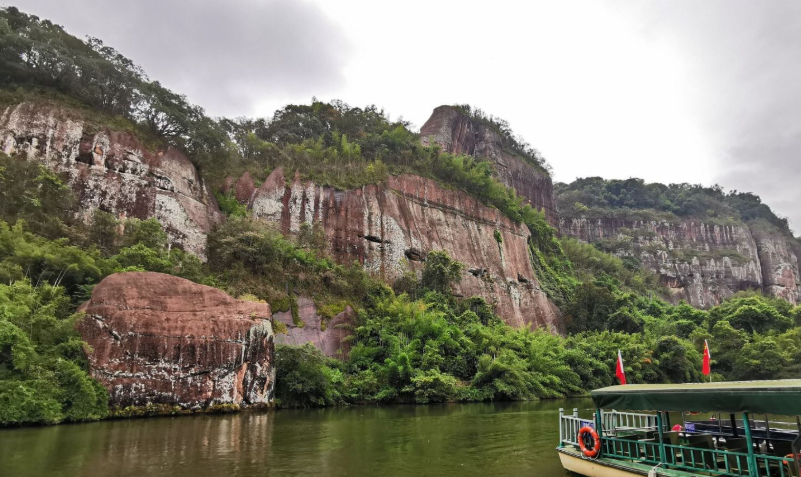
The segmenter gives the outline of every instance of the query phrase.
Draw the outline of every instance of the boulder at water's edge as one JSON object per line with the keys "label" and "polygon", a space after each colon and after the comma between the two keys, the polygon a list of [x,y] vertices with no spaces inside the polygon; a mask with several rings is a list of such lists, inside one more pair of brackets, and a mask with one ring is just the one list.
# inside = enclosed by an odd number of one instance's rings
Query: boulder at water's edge
{"label": "boulder at water's edge", "polygon": [[88,358],[91,375],[109,391],[111,407],[119,407],[158,404],[176,405],[189,409],[198,409],[219,404],[235,404],[241,406],[268,405],[272,403],[275,372],[273,365],[274,341],[269,304],[237,300],[217,289],[172,276],[153,272],[126,272],[108,276],[94,288],[91,299],[78,309],[86,314],[78,327],[82,337],[91,347]]}

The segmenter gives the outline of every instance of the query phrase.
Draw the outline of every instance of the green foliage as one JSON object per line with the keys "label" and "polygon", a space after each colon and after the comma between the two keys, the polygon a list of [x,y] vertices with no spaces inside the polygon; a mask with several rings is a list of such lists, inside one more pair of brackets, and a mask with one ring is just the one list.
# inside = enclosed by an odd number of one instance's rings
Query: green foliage
{"label": "green foliage", "polygon": [[71,222],[70,213],[75,201],[71,192],[61,179],[43,165],[22,159],[16,159],[0,153],[0,219],[12,224],[19,219],[25,220],[29,229],[35,233],[52,238],[61,237],[67,233],[67,225]]}
{"label": "green foliage", "polygon": [[422,275],[422,285],[430,290],[445,294],[448,294],[452,283],[458,283],[461,279],[461,275],[464,268],[463,264],[450,258],[446,252],[442,251],[432,251],[427,255]]}
{"label": "green foliage", "polygon": [[[735,191],[726,193],[720,186],[708,187],[684,183],[667,185],[656,183],[646,184],[642,179],[608,180],[598,177],[590,177],[576,180],[570,184],[556,184],[557,206],[564,217],[611,217],[628,218],[634,220],[652,220],[669,219],[673,216],[701,218],[714,223],[730,223],[734,221],[762,220],[783,231],[789,232],[788,219],[779,217],[754,194]],[[623,216],[615,212],[622,212]]]}
{"label": "green foliage", "polygon": [[113,269],[113,262],[103,259],[97,251],[86,251],[74,246],[69,245],[67,239],[49,240],[26,231],[25,222],[20,220],[12,228],[4,221],[0,220],[0,283],[13,283],[27,278],[36,283],[48,283],[62,287],[77,300],[83,296],[83,286],[96,283]]}
{"label": "green foliage", "polygon": [[[777,301],[754,295],[738,295],[709,311],[709,321],[712,326],[722,320],[728,321],[734,328],[755,333],[764,333],[770,330],[785,331],[794,325],[793,319],[787,315],[788,309],[783,315],[774,305]],[[787,307],[780,304],[779,307]]]}
{"label": "green foliage", "polygon": [[81,342],[74,328],[79,316],[70,314],[69,298],[62,287],[56,287],[46,284],[34,287],[25,279],[9,285],[0,284],[0,425],[94,420],[106,416],[108,397],[105,389],[90,377],[86,371]]}
{"label": "green foliage", "polygon": [[310,344],[300,346],[277,346],[275,356],[275,366],[277,371],[275,393],[277,404],[282,407],[309,407],[336,404],[340,400],[335,386],[334,369],[327,366],[328,361],[317,348]]}
{"label": "green foliage", "polygon": [[221,211],[228,216],[244,218],[247,217],[247,207],[244,205],[239,203],[232,193],[224,194],[220,192],[215,192],[216,199]]}
{"label": "green foliage", "polygon": [[83,41],[67,33],[58,25],[21,12],[15,7],[0,8],[0,71],[0,85],[8,88],[18,86],[57,91],[93,108],[126,118],[136,123],[143,135],[157,138],[164,143],[182,148],[201,166],[211,157],[200,153],[223,149],[227,141],[225,133],[216,122],[205,116],[202,109],[187,102],[186,98],[163,87],[156,81],[150,81],[141,68],[112,48],[93,37]]}
{"label": "green foliage", "polygon": [[521,137],[513,132],[510,125],[506,120],[487,114],[480,109],[471,106],[467,104],[455,105],[458,110],[467,115],[474,121],[486,127],[497,134],[500,138],[504,150],[519,157],[533,166],[544,172],[550,172],[550,167],[539,151],[534,148]]}

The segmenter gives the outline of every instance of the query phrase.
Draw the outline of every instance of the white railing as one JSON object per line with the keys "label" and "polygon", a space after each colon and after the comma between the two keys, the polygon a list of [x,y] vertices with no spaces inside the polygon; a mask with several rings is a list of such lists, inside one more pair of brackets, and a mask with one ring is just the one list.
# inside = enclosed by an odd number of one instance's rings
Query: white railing
{"label": "white railing", "polygon": [[593,420],[591,419],[582,419],[578,417],[578,408],[573,409],[572,415],[565,415],[563,407],[559,409],[560,417],[559,421],[560,431],[560,443],[572,444],[578,446],[578,432],[584,425],[594,425]]}
{"label": "white railing", "polygon": [[625,412],[620,412],[613,410],[611,411],[606,411],[602,413],[602,424],[605,431],[610,431],[620,427],[641,429],[646,428],[657,428],[657,415]]}
{"label": "white railing", "polygon": [[[604,435],[615,435],[615,429],[620,428],[631,428],[636,429],[653,428],[657,428],[657,415],[623,412],[613,410],[602,412],[601,419]],[[595,427],[594,413],[591,418],[580,418],[578,414],[578,409],[574,408],[571,414],[565,414],[564,408],[559,408],[559,427],[560,443],[578,445],[578,432],[583,426],[588,425]]]}

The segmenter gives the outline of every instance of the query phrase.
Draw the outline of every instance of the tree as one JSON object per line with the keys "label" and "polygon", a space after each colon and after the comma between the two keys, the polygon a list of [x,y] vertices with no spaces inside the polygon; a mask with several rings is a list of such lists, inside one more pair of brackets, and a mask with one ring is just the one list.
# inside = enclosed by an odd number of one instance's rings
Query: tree
{"label": "tree", "polygon": [[464,265],[459,262],[454,260],[444,251],[435,251],[428,252],[426,259],[424,268],[422,274],[422,284],[425,288],[446,294],[450,293],[451,284],[460,282]]}

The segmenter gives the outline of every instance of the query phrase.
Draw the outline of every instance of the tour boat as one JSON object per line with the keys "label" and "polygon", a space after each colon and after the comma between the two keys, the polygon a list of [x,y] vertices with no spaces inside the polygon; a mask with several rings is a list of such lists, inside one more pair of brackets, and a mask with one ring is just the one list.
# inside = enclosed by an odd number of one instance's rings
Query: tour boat
{"label": "tour boat", "polygon": [[775,381],[723,382],[695,384],[645,385],[620,385],[594,390],[591,394],[595,409],[591,416],[582,417],[576,408],[569,414],[560,409],[560,441],[557,450],[564,469],[589,477],[662,476],[680,477],[701,476],[799,477],[801,442],[801,380],[777,380]]}

